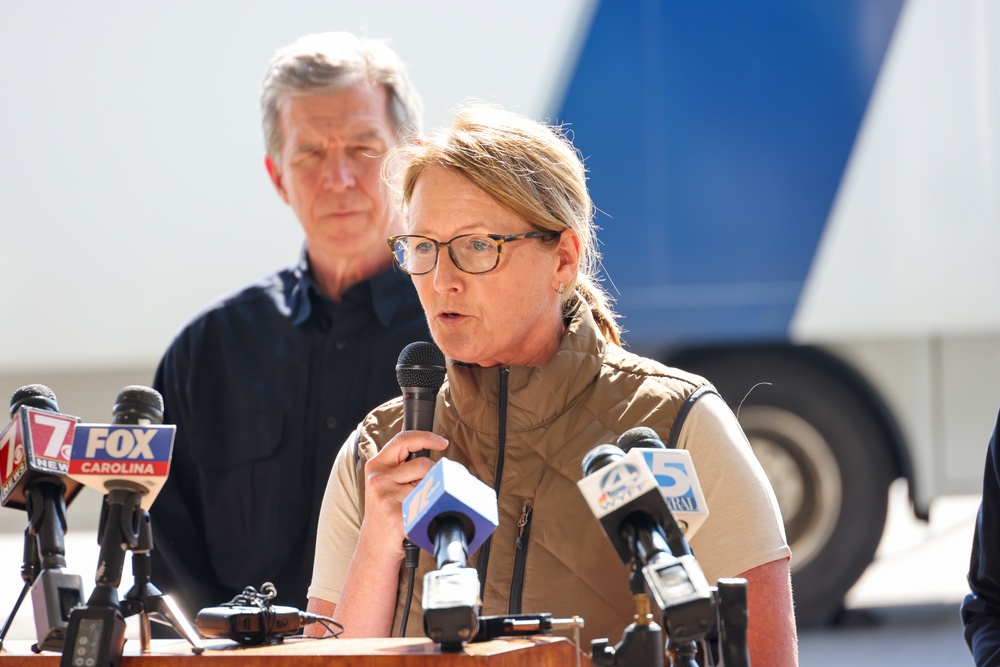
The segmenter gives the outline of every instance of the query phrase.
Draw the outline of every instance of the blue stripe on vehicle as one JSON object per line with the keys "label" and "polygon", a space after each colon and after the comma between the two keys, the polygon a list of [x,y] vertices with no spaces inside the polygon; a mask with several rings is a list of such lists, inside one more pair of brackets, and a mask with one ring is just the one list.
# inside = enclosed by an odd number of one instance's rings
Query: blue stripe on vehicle
{"label": "blue stripe on vehicle", "polygon": [[587,162],[607,274],[631,345],[735,340],[784,340],[901,8],[902,0],[873,3],[867,0],[774,0],[733,3],[713,1],[603,0],[598,7],[556,120],[567,123],[573,140]]}

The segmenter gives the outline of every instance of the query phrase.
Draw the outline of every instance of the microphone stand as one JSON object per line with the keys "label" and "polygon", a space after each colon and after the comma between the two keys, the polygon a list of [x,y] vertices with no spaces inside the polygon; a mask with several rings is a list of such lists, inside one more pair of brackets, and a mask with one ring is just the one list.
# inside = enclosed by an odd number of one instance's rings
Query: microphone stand
{"label": "microphone stand", "polygon": [[[633,556],[629,582],[635,605],[634,622],[625,628],[621,641],[614,647],[609,646],[606,638],[592,640],[591,644],[593,664],[603,667],[661,667],[664,663],[664,649],[663,630],[654,620],[649,596],[645,591],[645,582],[637,557]],[[632,554],[636,553],[633,547]]]}
{"label": "microphone stand", "polygon": [[[144,490],[140,485],[117,481],[115,487],[108,490],[101,516],[99,532],[100,552],[96,576],[96,586],[86,605],[74,609],[70,617],[69,629],[60,667],[74,667],[78,664],[118,667],[121,663],[125,639],[125,616],[141,612],[140,638],[143,652],[149,652],[149,631],[147,614],[150,610],[162,613],[165,608],[167,617],[192,645],[194,653],[201,653],[204,649],[189,626],[180,622],[181,617],[172,601],[165,602],[157,589],[148,582],[148,559],[152,544],[151,531],[147,539],[143,533],[150,530],[148,514],[139,507]],[[119,600],[117,589],[121,582],[126,549],[139,551],[139,580],[126,597],[124,606]]]}
{"label": "microphone stand", "polygon": [[43,477],[29,484],[25,490],[26,507],[29,515],[29,529],[36,534],[38,551],[40,558],[40,571],[31,588],[31,592],[38,642],[32,649],[37,651],[48,650],[59,651],[63,649],[71,609],[83,601],[83,581],[81,576],[66,573],[64,569],[66,565],[64,537],[66,526],[65,483],[57,477]]}
{"label": "microphone stand", "polygon": [[168,595],[164,594],[151,582],[153,539],[151,527],[151,519],[148,511],[139,509],[139,531],[136,545],[132,549],[132,570],[135,581],[133,586],[125,595],[122,604],[126,616],[140,614],[140,643],[142,652],[149,652],[151,635],[150,630],[150,614],[157,615],[166,620],[161,620],[154,615],[153,620],[170,625],[193,646],[192,651],[199,655],[204,649],[194,629],[184,617],[177,603]]}
{"label": "microphone stand", "polygon": [[724,663],[728,667],[750,667],[747,639],[748,619],[747,592],[747,580],[739,578],[718,579],[717,592],[720,611],[719,620],[719,643]]}
{"label": "microphone stand", "polygon": [[11,612],[0,631],[0,649],[2,649],[3,643],[13,621],[31,586],[35,580],[40,569],[40,562],[36,538],[32,532],[30,525],[25,528],[24,536],[23,555],[21,574],[24,584]]}
{"label": "microphone stand", "polygon": [[693,640],[680,642],[675,643],[672,639],[668,639],[667,644],[666,651],[669,656],[669,665],[672,667],[699,667],[696,657],[697,655],[697,642]]}
{"label": "microphone stand", "polygon": [[0,647],[14,618],[29,590],[32,598],[37,640],[31,649],[37,653],[47,650],[59,652],[63,649],[71,609],[82,602],[83,596],[82,576],[66,573],[64,536],[66,528],[64,484],[58,477],[44,476],[29,482],[24,491],[25,508],[28,514],[28,523],[25,529],[21,575],[25,583],[12,611],[0,633]]}
{"label": "microphone stand", "polygon": [[[747,597],[747,580],[738,578],[719,578],[717,587],[713,587],[713,601],[718,614],[716,620],[717,631],[716,644],[725,667],[750,667],[747,639],[748,618]],[[672,639],[668,639],[666,651],[669,658],[668,665],[672,667],[698,667],[697,656],[698,642],[705,640],[709,633],[707,631],[695,639],[676,642]],[[665,618],[664,625],[670,627]]]}

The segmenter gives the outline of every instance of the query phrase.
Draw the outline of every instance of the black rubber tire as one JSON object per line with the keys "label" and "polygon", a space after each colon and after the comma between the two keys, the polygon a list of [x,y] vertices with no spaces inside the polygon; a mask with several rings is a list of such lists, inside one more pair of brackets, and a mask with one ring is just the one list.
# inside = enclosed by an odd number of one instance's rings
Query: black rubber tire
{"label": "black rubber tire", "polygon": [[808,357],[774,351],[751,351],[696,358],[680,368],[701,374],[714,383],[737,416],[771,482],[781,506],[787,537],[793,553],[792,574],[797,626],[810,627],[831,622],[843,607],[844,597],[872,561],[883,532],[887,511],[888,489],[895,476],[890,446],[871,410],[845,380]]}

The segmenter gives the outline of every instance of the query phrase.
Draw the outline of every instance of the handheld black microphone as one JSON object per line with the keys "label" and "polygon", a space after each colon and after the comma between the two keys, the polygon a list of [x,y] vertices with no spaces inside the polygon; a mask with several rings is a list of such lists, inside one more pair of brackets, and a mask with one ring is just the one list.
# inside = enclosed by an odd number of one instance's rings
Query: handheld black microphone
{"label": "handheld black microphone", "polygon": [[602,444],[585,455],[582,466],[584,478],[577,483],[624,564],[637,560],[650,592],[663,612],[669,637],[676,642],[688,642],[700,639],[711,629],[714,619],[714,600],[709,584],[693,555],[675,518],[663,498],[652,474],[643,462],[628,459],[620,447]]}
{"label": "handheld black microphone", "polygon": [[[71,444],[78,418],[58,413],[58,405],[54,393],[45,385],[35,384],[19,388],[11,398],[11,421],[0,436],[0,461],[7,461],[0,471],[3,486],[0,495],[3,506],[26,510],[29,518],[24,537],[24,560],[21,573],[26,588],[30,587],[37,639],[36,650],[61,651],[63,646],[71,609],[83,600],[82,576],[66,573],[64,536],[67,527],[66,508],[83,486],[66,477]],[[26,594],[25,589],[11,615],[11,619]],[[0,643],[6,634],[5,626]]]}
{"label": "handheld black microphone", "polygon": [[[446,375],[446,363],[443,355],[437,346],[428,342],[419,341],[408,344],[400,353],[396,367],[397,380],[403,395],[403,431],[413,430],[432,431],[433,421],[436,397]],[[422,451],[416,456],[427,456],[427,451]]]}
{"label": "handheld black microphone", "polygon": [[[396,367],[397,380],[403,395],[403,430],[431,431],[433,427],[433,420],[437,394],[444,381],[446,373],[446,365],[444,357],[439,348],[433,343],[419,341],[408,344],[400,353]],[[419,563],[419,548],[408,539],[404,539],[404,563],[409,572],[407,593],[399,636],[405,635],[413,587],[415,571]],[[417,452],[410,453],[407,460],[417,457],[428,457],[429,453],[423,449]]]}

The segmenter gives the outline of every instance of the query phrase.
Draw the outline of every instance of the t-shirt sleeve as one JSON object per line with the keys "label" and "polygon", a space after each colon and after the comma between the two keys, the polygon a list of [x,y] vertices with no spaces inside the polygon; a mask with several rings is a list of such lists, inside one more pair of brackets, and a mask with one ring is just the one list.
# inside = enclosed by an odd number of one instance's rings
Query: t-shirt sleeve
{"label": "t-shirt sleeve", "polygon": [[362,516],[361,505],[358,495],[358,432],[354,431],[339,451],[329,478],[320,512],[312,580],[308,590],[308,597],[321,599],[337,604],[345,577],[360,535]]}
{"label": "t-shirt sleeve", "polygon": [[779,559],[790,558],[791,551],[787,544],[780,510],[771,486],[735,416],[720,396],[708,393],[695,402],[681,428],[677,447],[689,451],[706,500],[709,516],[690,542],[692,551],[713,586],[720,577],[735,577],[753,568]]}

